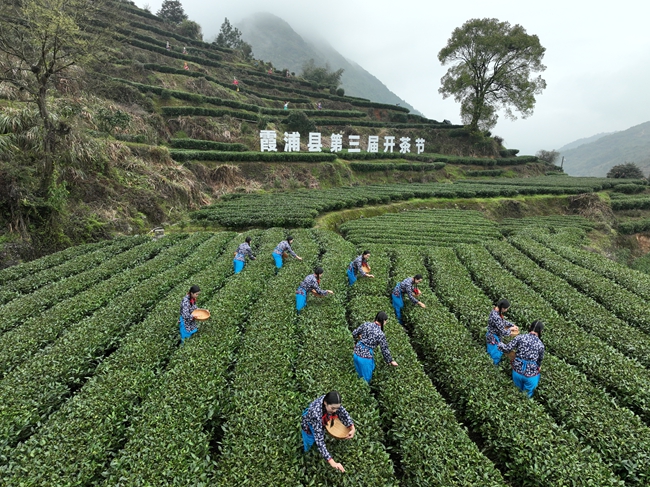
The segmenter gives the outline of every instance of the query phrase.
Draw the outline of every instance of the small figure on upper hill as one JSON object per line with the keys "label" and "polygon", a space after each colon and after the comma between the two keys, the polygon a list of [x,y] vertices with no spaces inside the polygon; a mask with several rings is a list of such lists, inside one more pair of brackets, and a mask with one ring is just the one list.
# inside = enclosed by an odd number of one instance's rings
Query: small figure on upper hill
{"label": "small figure on upper hill", "polygon": [[186,55],[187,53],[186,47],[184,45],[183,49],[182,54]]}
{"label": "small figure on upper hill", "polygon": [[372,378],[373,372],[375,368],[374,355],[374,349],[379,346],[386,363],[393,366],[398,366],[397,362],[393,360],[389,349],[384,331],[384,326],[389,316],[385,312],[381,311],[376,316],[374,322],[366,322],[353,331],[352,330],[353,338],[358,339],[354,349],[353,358],[354,363],[358,376],[369,383]]}
{"label": "small figure on upper hill", "polygon": [[318,110],[321,110],[322,109],[322,105],[321,102],[318,102],[317,107]]}
{"label": "small figure on upper hill", "polygon": [[529,327],[527,334],[517,336],[507,344],[501,343],[497,344],[499,351],[506,353],[516,350],[516,355],[512,363],[512,375],[514,384],[523,392],[532,398],[533,393],[539,382],[543,357],[545,348],[541,340],[542,332],[544,328],[544,324],[540,321],[536,320]]}
{"label": "small figure on upper hill", "polygon": [[298,313],[307,305],[307,296],[310,292],[315,295],[324,296],[330,294],[335,294],[330,290],[324,290],[320,288],[320,280],[324,270],[320,267],[316,267],[313,274],[306,276],[299,286],[296,292],[296,309]]}
{"label": "small figure on upper hill", "polygon": [[360,274],[361,277],[365,277],[374,278],[374,275],[370,274],[370,268],[367,262],[370,255],[370,250],[364,250],[362,254],[356,257],[348,266],[347,273],[349,284],[351,287],[357,280],[357,274]]}
{"label": "small figure on upper hill", "polygon": [[302,435],[304,452],[309,451],[315,442],[320,453],[327,462],[334,468],[344,473],[346,471],[341,464],[334,461],[326,448],[324,431],[328,426],[333,427],[337,418],[347,430],[347,435],[341,439],[353,439],[355,432],[355,427],[352,419],[347,411],[341,404],[341,395],[336,391],[332,391],[327,394],[319,397],[310,403],[310,405],[303,411],[301,423],[301,431]]}
{"label": "small figure on upper hill", "polygon": [[192,312],[197,309],[196,300],[200,292],[199,286],[193,284],[187,294],[183,299],[181,303],[180,309],[179,326],[180,328],[181,344],[183,344],[185,339],[198,331],[198,328],[195,320],[192,315]]}
{"label": "small figure on upper hill", "polygon": [[288,110],[289,101],[285,102],[284,106],[284,110]]}
{"label": "small figure on upper hill", "polygon": [[171,48],[169,41],[167,41],[166,44],[166,49],[169,51]]}
{"label": "small figure on upper hill", "polygon": [[290,72],[287,68],[286,73],[286,78],[290,78],[291,77]]}
{"label": "small figure on upper hill", "polygon": [[519,328],[505,319],[504,314],[509,308],[511,303],[506,299],[501,299],[490,313],[488,320],[486,339],[487,345],[487,352],[492,359],[494,364],[498,365],[502,357],[503,353],[498,346],[504,336],[516,336],[519,332]]}
{"label": "small figure on upper hill", "polygon": [[234,273],[236,274],[240,273],[243,269],[245,265],[245,257],[249,256],[251,260],[255,260],[256,258],[253,254],[251,247],[250,248],[251,237],[247,236],[244,243],[240,244],[235,254],[233,262],[234,266]]}
{"label": "small figure on upper hill", "polygon": [[268,72],[266,72],[270,75],[274,74],[273,73],[273,68],[269,68]]}
{"label": "small figure on upper hill", "polygon": [[422,274],[418,274],[413,277],[405,279],[397,284],[393,290],[391,295],[392,303],[398,322],[403,325],[403,319],[402,321],[401,311],[404,306],[403,295],[406,293],[410,301],[415,305],[425,308],[425,304],[418,300],[415,296],[420,294],[420,292],[417,288],[417,284],[423,280]]}
{"label": "small figure on upper hill", "polygon": [[236,91],[239,92],[239,81],[235,78],[234,77],[233,84],[236,88]]}
{"label": "small figure on upper hill", "polygon": [[304,260],[300,257],[292,250],[291,245],[293,241],[293,237],[289,236],[286,240],[282,241],[277,245],[272,254],[275,264],[276,268],[275,272],[278,273],[278,270],[282,268],[283,264],[283,258],[287,256],[287,252],[292,256],[300,261]]}
{"label": "small figure on upper hill", "polygon": [[185,60],[184,65],[184,70],[189,70],[189,67],[187,62]]}

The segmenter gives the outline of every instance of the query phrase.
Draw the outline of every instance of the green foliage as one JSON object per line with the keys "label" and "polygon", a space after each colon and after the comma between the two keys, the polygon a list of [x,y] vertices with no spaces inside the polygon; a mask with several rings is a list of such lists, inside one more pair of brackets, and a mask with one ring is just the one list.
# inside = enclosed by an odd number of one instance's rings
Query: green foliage
{"label": "green foliage", "polygon": [[284,121],[284,122],[290,132],[291,131],[298,132],[302,134],[306,134],[310,132],[314,132],[316,129],[315,123],[311,120],[309,118],[305,112],[301,110],[293,110],[289,115]]}
{"label": "green foliage", "polygon": [[138,29],[150,31],[165,37],[170,37],[178,40],[187,45],[195,46],[201,48],[201,53],[207,56],[207,53],[214,50],[225,52],[230,52],[230,50],[223,48],[221,48],[212,43],[208,43],[187,37],[171,32],[167,29],[159,28],[155,26],[148,24],[132,21],[128,24]]}
{"label": "green foliage", "polygon": [[392,171],[396,170],[399,171],[433,171],[441,169],[447,165],[441,162],[435,163],[365,163],[353,162],[348,166],[356,172],[369,172]]}
{"label": "green foliage", "polygon": [[203,41],[203,36],[201,26],[197,23],[190,20],[184,19],[178,27],[178,31],[182,36],[187,37],[194,40]]}
{"label": "green foliage", "polygon": [[447,44],[438,54],[438,59],[443,65],[453,63],[441,81],[440,93],[446,98],[452,95],[461,105],[461,118],[472,130],[492,128],[496,123],[499,109],[504,109],[507,118],[516,119],[513,108],[526,118],[532,114],[535,103],[535,95],[539,95],[546,86],[546,82],[540,77],[532,78],[532,73],[544,71],[546,67],[541,63],[545,52],[536,35],[528,35],[522,26],[487,18],[483,19],[472,19],[454,30]]}
{"label": "green foliage", "polygon": [[626,235],[650,231],[650,219],[645,219],[633,220],[620,223],[618,229],[619,233]]}
{"label": "green foliage", "polygon": [[219,33],[214,41],[217,46],[224,48],[237,49],[241,49],[245,43],[241,37],[241,31],[237,28],[232,26],[227,17],[225,19],[220,28]]}
{"label": "green foliage", "polygon": [[644,176],[640,168],[634,163],[626,163],[613,166],[607,174],[607,178],[614,178],[637,179],[642,179]]}
{"label": "green foliage", "polygon": [[102,107],[98,110],[97,119],[99,128],[103,131],[112,134],[117,129],[124,130],[128,128],[132,120],[131,116],[127,113],[117,108],[106,108]]}
{"label": "green foliage", "polygon": [[621,193],[630,194],[634,194],[643,192],[647,189],[647,185],[635,184],[618,184],[616,187],[616,191]]}
{"label": "green foliage", "polygon": [[[505,149],[499,151],[500,155],[505,158],[515,157],[519,153],[519,149]],[[536,156],[536,157],[540,158],[537,156]]]}
{"label": "green foliage", "polygon": [[344,69],[339,69],[335,71],[332,71],[328,63],[323,67],[316,66],[314,59],[311,59],[302,65],[302,72],[300,76],[306,80],[317,84],[336,88],[340,85],[341,79]]}
{"label": "green foliage", "polygon": [[[222,64],[215,61],[188,54],[184,55],[181,53],[168,50],[164,47],[147,42],[143,42],[136,39],[127,39],[125,42],[139,48],[160,54],[165,56],[192,62],[203,65],[214,67],[222,67]],[[214,59],[220,56],[213,54],[210,57]]]}
{"label": "green foliage", "polygon": [[188,18],[183,9],[181,2],[178,0],[163,0],[160,10],[157,12],[157,16],[167,22],[174,24],[179,24]]}
{"label": "green foliage", "polygon": [[336,91],[336,95],[340,97],[343,97],[345,94],[345,90],[342,88],[338,88]]}
{"label": "green foliage", "polygon": [[170,152],[173,159],[180,162],[193,160],[229,162],[296,162],[313,163],[332,162],[336,159],[336,155],[327,153],[291,152],[230,152],[214,150],[176,150],[172,149]]}
{"label": "green foliage", "polygon": [[547,150],[541,150],[536,153],[536,155],[539,160],[546,162],[549,164],[554,164],[557,160],[558,159],[560,154],[558,151],[554,150],[549,151]]}
{"label": "green foliage", "polygon": [[257,122],[259,118],[256,114],[239,111],[223,109],[216,109],[197,107],[162,107],[162,115],[175,117],[176,116],[196,116],[219,117],[229,116],[231,117],[253,122]]}

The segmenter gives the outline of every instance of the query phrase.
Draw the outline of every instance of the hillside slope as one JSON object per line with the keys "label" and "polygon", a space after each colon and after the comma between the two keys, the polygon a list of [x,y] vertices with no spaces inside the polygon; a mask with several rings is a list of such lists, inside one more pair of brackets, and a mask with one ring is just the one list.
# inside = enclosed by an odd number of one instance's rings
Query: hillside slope
{"label": "hillside slope", "polygon": [[612,166],[629,162],[635,162],[647,176],[650,171],[650,122],[646,122],[623,131],[604,136],[593,142],[585,144],[570,150],[561,151],[561,156],[565,157],[564,169],[567,173],[574,176],[605,176]]}
{"label": "hillside slope", "polygon": [[300,36],[288,23],[273,14],[260,12],[250,16],[241,21],[237,26],[242,32],[242,37],[251,44],[256,57],[270,61],[278,68],[287,68],[296,73],[301,73],[303,64],[313,58],[317,66],[328,64],[334,70],[344,68],[341,85],[349,96],[359,96],[387,104],[399,104],[415,113],[420,114],[416,109],[392,92],[378,79],[355,62],[349,60],[324,41],[313,42]]}

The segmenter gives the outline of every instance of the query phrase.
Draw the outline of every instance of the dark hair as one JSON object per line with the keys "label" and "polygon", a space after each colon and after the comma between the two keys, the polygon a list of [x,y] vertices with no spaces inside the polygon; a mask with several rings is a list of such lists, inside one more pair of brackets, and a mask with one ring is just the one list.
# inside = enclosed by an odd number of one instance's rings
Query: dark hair
{"label": "dark hair", "polygon": [[287,238],[287,242],[293,241],[294,240],[293,236],[288,236]]}
{"label": "dark hair", "polygon": [[245,239],[245,241],[246,243],[250,243],[252,240],[250,236],[247,236]]}
{"label": "dark hair", "polygon": [[192,294],[200,292],[200,289],[198,285],[194,285],[190,287],[189,293],[193,293]]}
{"label": "dark hair", "polygon": [[375,318],[375,321],[380,323],[383,325],[386,321],[388,318],[387,312],[381,311],[379,312],[378,312]]}
{"label": "dark hair", "polygon": [[510,307],[510,304],[508,300],[504,298],[502,299],[500,299],[497,304],[497,308],[501,311]]}
{"label": "dark hair", "polygon": [[322,267],[315,267],[314,270],[314,274],[319,275],[320,275],[324,272],[323,271]]}
{"label": "dark hair", "polygon": [[341,396],[339,392],[335,390],[333,390],[326,394],[323,401],[329,405],[334,404],[341,404]]}
{"label": "dark hair", "polygon": [[370,254],[370,250],[364,250],[362,254],[362,256],[364,256]]}
{"label": "dark hair", "polygon": [[424,277],[420,274],[416,274],[414,277],[414,279],[418,280],[422,280],[423,278]]}
{"label": "dark hair", "polygon": [[541,340],[543,330],[544,328],[544,323],[540,320],[535,320],[534,322],[529,325],[529,332],[533,332],[537,333],[538,336]]}

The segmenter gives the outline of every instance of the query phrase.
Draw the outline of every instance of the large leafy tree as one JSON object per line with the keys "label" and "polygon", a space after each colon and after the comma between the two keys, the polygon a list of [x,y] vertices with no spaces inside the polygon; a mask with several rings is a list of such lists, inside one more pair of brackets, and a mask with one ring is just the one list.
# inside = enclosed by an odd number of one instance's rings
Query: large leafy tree
{"label": "large leafy tree", "polygon": [[644,178],[643,172],[641,170],[635,163],[626,163],[622,164],[613,166],[607,174],[606,178],[615,178],[636,179],[640,179]]}
{"label": "large leafy tree", "polygon": [[84,65],[105,51],[111,35],[105,26],[116,24],[107,7],[109,0],[10,0],[3,4],[3,12],[0,18],[0,83],[7,83],[23,93],[37,106],[41,147],[41,188],[44,194],[50,189],[55,169],[57,143],[70,130],[50,114],[49,93],[55,84],[64,85],[80,73],[76,66]]}
{"label": "large leafy tree", "polygon": [[175,24],[180,24],[182,21],[187,19],[188,17],[185,13],[182,5],[179,0],[164,0],[159,11],[157,12],[157,16],[161,18],[167,22]]}
{"label": "large leafy tree", "polygon": [[320,84],[336,88],[340,85],[342,75],[344,71],[342,68],[335,71],[332,71],[328,63],[323,67],[316,66],[314,59],[311,59],[303,64],[301,76],[305,79]]}
{"label": "large leafy tree", "polygon": [[536,100],[534,96],[540,94],[546,86],[546,82],[540,76],[534,77],[533,73],[544,71],[546,67],[542,63],[545,50],[536,35],[529,35],[522,26],[487,18],[485,19],[472,19],[453,31],[446,45],[438,54],[439,61],[444,65],[452,64],[441,81],[442,85],[439,90],[444,98],[452,96],[461,104],[461,117],[471,130],[489,129],[496,125],[499,110],[503,109],[507,118],[516,119],[514,111],[519,112],[524,119],[532,114]]}

